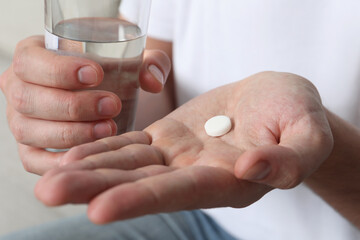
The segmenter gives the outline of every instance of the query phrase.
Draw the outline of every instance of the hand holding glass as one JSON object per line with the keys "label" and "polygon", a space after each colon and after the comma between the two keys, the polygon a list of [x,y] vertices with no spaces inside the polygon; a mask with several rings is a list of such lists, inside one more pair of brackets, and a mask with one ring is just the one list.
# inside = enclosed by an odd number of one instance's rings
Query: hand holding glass
{"label": "hand holding glass", "polygon": [[146,35],[151,2],[150,0],[45,0],[45,17],[46,35],[45,40],[46,48],[57,51],[59,54],[77,56],[87,58],[95,61],[101,65],[104,71],[104,78],[102,84],[92,90],[102,90],[114,92],[122,101],[122,112],[114,119],[118,128],[117,134],[119,134],[133,130],[139,83],[138,78],[140,69],[142,62],[146,39]]}

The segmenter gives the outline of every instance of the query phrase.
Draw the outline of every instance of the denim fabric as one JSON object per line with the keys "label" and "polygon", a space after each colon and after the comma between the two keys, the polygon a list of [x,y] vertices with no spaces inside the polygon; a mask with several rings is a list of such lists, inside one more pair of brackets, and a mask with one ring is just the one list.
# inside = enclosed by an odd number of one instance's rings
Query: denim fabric
{"label": "denim fabric", "polygon": [[0,238],[0,240],[234,240],[236,239],[224,231],[219,225],[203,212],[198,211],[188,211],[166,214],[150,215],[138,218],[114,223],[102,226],[95,225],[90,222],[86,216],[76,217],[50,223],[11,234]]}

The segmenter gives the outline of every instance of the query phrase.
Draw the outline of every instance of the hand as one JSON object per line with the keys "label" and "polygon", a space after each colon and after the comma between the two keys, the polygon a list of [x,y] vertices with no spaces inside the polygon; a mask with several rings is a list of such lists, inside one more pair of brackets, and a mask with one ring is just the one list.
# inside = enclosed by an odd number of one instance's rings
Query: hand
{"label": "hand", "polygon": [[[68,56],[61,56],[45,49],[43,37],[38,36],[28,38],[18,44],[11,67],[0,77],[0,86],[7,99],[7,115],[10,128],[18,143],[20,156],[26,170],[33,173],[42,174],[46,171],[58,165],[60,157],[65,153],[54,153],[43,150],[46,148],[62,149],[93,141],[101,138],[116,135],[116,123],[111,119],[121,112],[121,102],[117,95],[110,92],[89,90],[89,88],[97,86],[102,82],[104,74],[103,68],[97,63],[87,59]],[[150,92],[161,92],[163,84],[156,80],[147,68],[151,65],[155,65],[162,71],[165,80],[170,70],[170,62],[168,57],[160,51],[146,51],[144,61],[140,74],[140,84],[143,89]]]}
{"label": "hand", "polygon": [[[295,187],[319,167],[331,152],[333,141],[331,133],[318,93],[311,83],[295,74],[265,72],[250,77],[242,81],[213,90],[192,100],[161,120],[153,124],[142,132],[133,132],[120,136],[101,140],[73,148],[62,159],[63,167],[48,172],[38,183],[35,191],[38,198],[46,204],[52,206],[70,203],[89,203],[88,217],[95,223],[104,223],[153,213],[224,206],[237,207],[244,207],[256,201],[273,188],[285,189]],[[233,129],[227,134],[218,138],[208,137],[203,128],[205,121],[215,115],[227,115],[233,120]]]}

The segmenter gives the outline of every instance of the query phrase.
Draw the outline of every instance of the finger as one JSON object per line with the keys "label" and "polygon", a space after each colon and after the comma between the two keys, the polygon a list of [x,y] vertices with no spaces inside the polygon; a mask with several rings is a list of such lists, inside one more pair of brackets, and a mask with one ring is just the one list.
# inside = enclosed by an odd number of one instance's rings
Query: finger
{"label": "finger", "polygon": [[276,188],[285,189],[289,189],[295,187],[319,167],[321,163],[325,160],[330,153],[331,149],[331,138],[327,133],[311,130],[311,134],[293,134],[290,138],[282,140],[279,145],[275,145],[263,146],[244,153],[237,161],[235,167],[235,174],[238,178],[268,185]]}
{"label": "finger", "polygon": [[14,67],[14,71],[19,78],[27,82],[49,87],[68,89],[82,89],[99,85],[103,79],[104,73],[100,65],[95,62],[85,58],[69,56],[63,56],[59,55],[55,52],[51,51],[45,49],[43,36],[35,36],[24,40],[18,44],[14,55],[14,59],[13,63]]}
{"label": "finger", "polygon": [[41,148],[52,148],[61,149],[68,148],[85,143],[97,140],[105,137],[114,136],[117,130],[117,126],[113,120],[109,120],[94,122],[64,122],[48,121],[25,117],[15,111],[10,107],[8,107],[8,118],[9,126],[17,142],[34,147]]}
{"label": "finger", "polygon": [[20,158],[22,162],[23,166],[26,171],[34,174],[41,175],[45,174],[49,170],[59,166],[59,160],[64,153],[65,152],[50,152],[43,149],[37,148],[32,147],[21,144],[18,144],[18,147]]}
{"label": "finger", "polygon": [[142,179],[133,183],[129,183],[114,187],[95,197],[89,204],[88,215],[92,222],[99,224],[109,223],[113,221],[131,218],[148,214],[203,208],[226,206],[232,206],[241,207],[246,206],[258,199],[270,189],[264,186],[254,187],[258,185],[243,181],[239,182],[230,172],[218,168],[204,167],[192,167],[190,168],[185,168],[155,176]]}
{"label": "finger", "polygon": [[57,169],[49,172],[38,182],[35,188],[35,193],[38,199],[48,206],[57,206],[70,203],[87,203],[97,195],[113,187],[124,183],[131,182],[147,177],[170,171],[172,170],[170,168],[162,166],[151,166],[133,171],[127,171],[115,169],[100,169],[95,171],[87,170],[80,170],[70,171],[67,169]]}
{"label": "finger", "polygon": [[169,58],[163,51],[155,50],[146,50],[144,57],[144,62],[141,69],[139,77],[141,86],[143,90],[154,93],[160,92],[165,84],[170,72],[171,68],[171,62]]}
{"label": "finger", "polygon": [[148,145],[140,144],[131,144],[118,149],[118,150],[101,153],[94,155],[89,156],[80,161],[75,162],[67,167],[70,169],[92,169],[107,168],[127,170],[131,170],[151,165],[164,165],[163,159],[161,154],[153,147]]}
{"label": "finger", "polygon": [[300,155],[291,149],[282,146],[275,145],[271,146],[260,147],[250,151],[245,152],[237,161],[235,168],[235,175],[240,179],[267,184],[276,188],[286,189],[294,187],[299,184],[304,177],[305,172],[299,165],[300,160]]}
{"label": "finger", "polygon": [[[144,132],[130,132],[114,137],[104,138],[95,142],[90,143],[77,146],[69,150],[63,157],[61,161],[61,165],[66,165],[73,162],[84,159],[88,156],[110,151],[114,151],[124,147],[131,144],[143,144],[148,145],[152,142],[148,134]],[[99,157],[101,156],[96,156]]]}
{"label": "finger", "polygon": [[9,80],[6,84],[5,89],[6,97],[9,104],[15,108],[17,112],[21,113],[26,116],[31,117],[49,120],[66,121],[93,121],[112,118],[118,115],[121,110],[121,101],[115,94],[103,91],[79,91],[75,92],[45,87],[24,82],[14,77],[9,76]]}

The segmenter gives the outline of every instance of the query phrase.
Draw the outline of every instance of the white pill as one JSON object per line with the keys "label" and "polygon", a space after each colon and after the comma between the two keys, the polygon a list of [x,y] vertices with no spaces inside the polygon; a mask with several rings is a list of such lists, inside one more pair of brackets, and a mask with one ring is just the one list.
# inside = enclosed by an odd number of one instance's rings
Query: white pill
{"label": "white pill", "polygon": [[204,127],[207,134],[212,137],[217,137],[222,136],[229,132],[231,130],[232,126],[232,124],[230,118],[226,116],[220,115],[221,116],[216,116],[210,119],[206,122]]}

